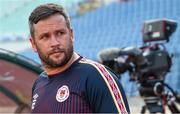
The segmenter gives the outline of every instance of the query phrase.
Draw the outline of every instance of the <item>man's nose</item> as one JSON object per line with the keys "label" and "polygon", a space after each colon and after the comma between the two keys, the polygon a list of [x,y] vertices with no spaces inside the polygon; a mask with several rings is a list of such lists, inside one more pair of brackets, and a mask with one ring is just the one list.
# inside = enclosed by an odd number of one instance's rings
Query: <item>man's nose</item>
{"label": "man's nose", "polygon": [[51,39],[51,45],[52,47],[57,46],[60,44],[59,40],[54,36],[52,36]]}

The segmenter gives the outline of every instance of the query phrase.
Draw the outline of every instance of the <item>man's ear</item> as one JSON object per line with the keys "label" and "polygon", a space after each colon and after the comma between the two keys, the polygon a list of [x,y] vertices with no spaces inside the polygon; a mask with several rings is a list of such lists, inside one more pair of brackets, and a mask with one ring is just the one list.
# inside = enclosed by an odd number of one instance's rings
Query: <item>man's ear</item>
{"label": "man's ear", "polygon": [[35,52],[37,52],[37,50],[34,39],[31,37],[29,39],[32,47]]}

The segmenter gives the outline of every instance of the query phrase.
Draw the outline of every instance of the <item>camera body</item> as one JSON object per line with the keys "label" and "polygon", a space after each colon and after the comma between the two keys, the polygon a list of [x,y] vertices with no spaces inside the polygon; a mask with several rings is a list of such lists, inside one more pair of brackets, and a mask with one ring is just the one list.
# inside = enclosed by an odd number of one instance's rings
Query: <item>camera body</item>
{"label": "camera body", "polygon": [[[143,42],[146,46],[141,47],[142,53],[142,55],[146,61],[143,66],[138,64],[138,62],[137,61],[135,66],[136,66],[135,70],[133,74],[136,74],[137,80],[140,84],[141,85],[139,89],[141,96],[147,96],[145,97],[152,96],[156,96],[157,92],[158,91],[154,91],[155,85],[159,82],[163,83],[166,75],[169,72],[172,65],[171,57],[170,55],[163,44],[157,43],[158,42],[169,42],[169,39],[172,34],[176,29],[177,28],[177,24],[175,21],[167,19],[163,19],[161,20],[155,20],[145,21],[143,27]],[[150,43],[155,42],[153,45]],[[148,45],[146,44],[149,43]]]}
{"label": "camera body", "polygon": [[135,65],[134,71],[130,71],[131,77],[134,81],[136,81],[141,84],[140,85],[139,91],[142,97],[143,96],[147,96],[145,97],[152,96],[156,96],[156,92],[154,90],[155,84],[159,82],[163,83],[164,80],[167,73],[170,72],[170,69],[172,65],[171,58],[171,57],[167,51],[163,48],[160,48],[161,45],[159,44],[154,44],[156,45],[143,47],[140,49],[144,50],[142,52],[142,56],[145,60],[146,61],[142,64],[138,64],[139,62],[137,61]]}
{"label": "camera body", "polygon": [[[141,47],[142,53],[141,55],[144,60],[143,61],[145,62],[140,62],[143,59],[139,59],[140,61],[138,61],[137,62],[138,58],[135,58],[136,61],[133,63],[135,67],[134,71],[132,72],[136,73],[136,74],[138,78],[137,80],[141,83],[142,83],[151,79],[161,79],[160,76],[164,76],[168,71],[169,73],[172,64],[171,60],[171,56],[169,54],[164,48],[160,48],[161,44],[154,44],[156,45],[151,46],[153,45],[149,46]],[[150,78],[149,77],[149,76],[155,76]],[[140,63],[142,64],[139,64]]]}

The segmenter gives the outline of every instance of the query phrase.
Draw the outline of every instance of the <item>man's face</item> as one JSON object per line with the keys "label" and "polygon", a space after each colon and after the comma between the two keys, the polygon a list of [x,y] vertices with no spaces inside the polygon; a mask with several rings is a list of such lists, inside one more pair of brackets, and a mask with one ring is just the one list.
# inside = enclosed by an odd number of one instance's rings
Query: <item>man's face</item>
{"label": "man's face", "polygon": [[44,66],[51,68],[56,67],[62,66],[66,64],[70,59],[72,57],[73,51],[73,35],[72,30],[67,27],[65,19],[62,15],[56,14],[45,19],[41,20],[36,24],[34,24],[34,38],[32,38],[30,39],[33,49],[37,52],[38,52],[40,58]]}

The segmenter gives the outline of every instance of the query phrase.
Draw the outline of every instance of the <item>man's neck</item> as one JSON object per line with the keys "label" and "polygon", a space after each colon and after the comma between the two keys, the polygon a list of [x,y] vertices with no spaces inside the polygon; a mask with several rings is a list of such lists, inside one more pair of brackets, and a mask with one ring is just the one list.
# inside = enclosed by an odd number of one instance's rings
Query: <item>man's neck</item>
{"label": "man's neck", "polygon": [[60,73],[64,71],[70,67],[79,57],[79,55],[78,54],[74,52],[71,58],[68,62],[68,63],[63,66],[55,68],[49,68],[45,67],[45,70],[48,75],[49,76],[56,75],[54,74]]}

